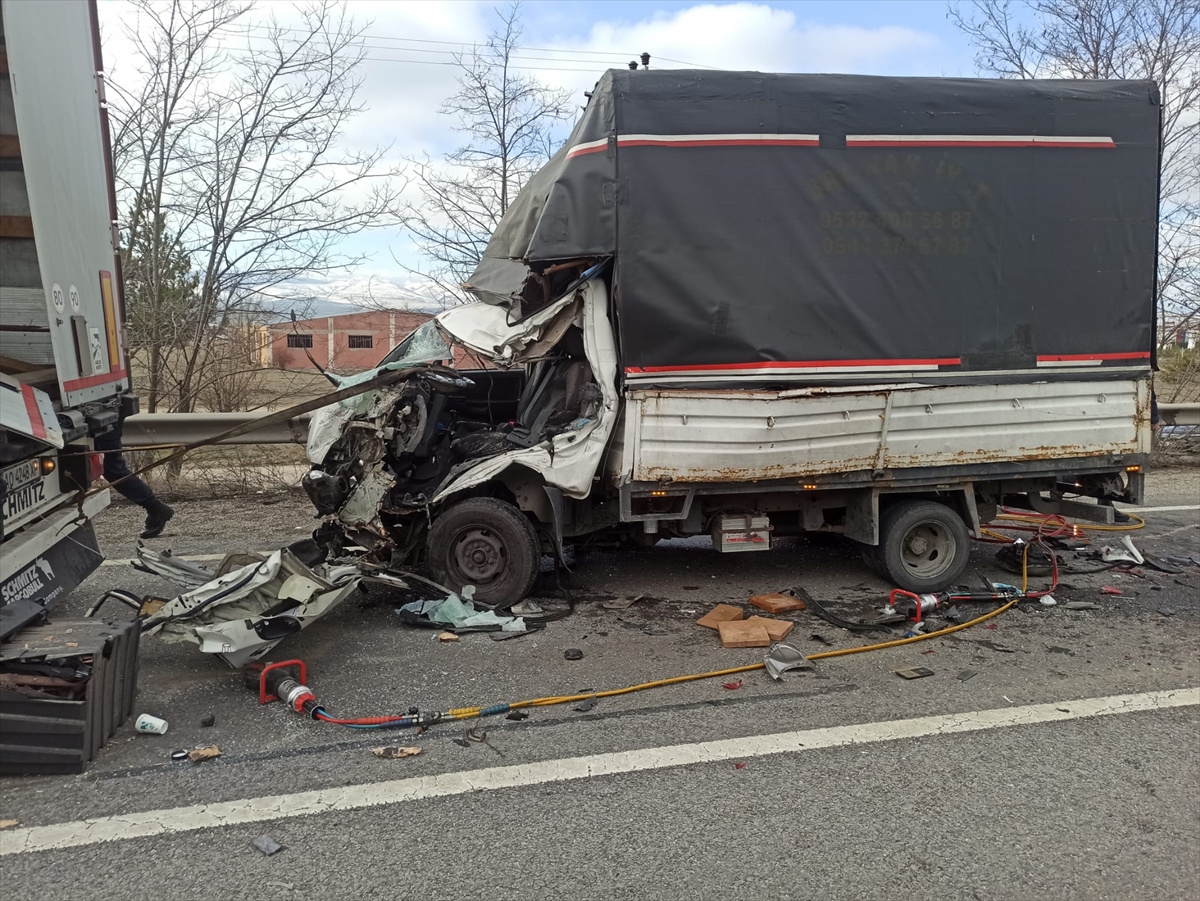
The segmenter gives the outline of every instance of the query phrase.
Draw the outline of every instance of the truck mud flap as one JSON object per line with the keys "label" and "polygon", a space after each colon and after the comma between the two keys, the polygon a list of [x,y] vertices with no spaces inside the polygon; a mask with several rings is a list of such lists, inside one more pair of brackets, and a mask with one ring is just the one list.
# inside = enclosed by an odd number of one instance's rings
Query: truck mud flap
{"label": "truck mud flap", "polygon": [[96,568],[103,559],[92,523],[88,521],[65,535],[55,544],[23,567],[5,576],[0,585],[0,621],[6,638],[11,623],[24,620],[22,624],[32,621],[41,611],[30,606],[51,609],[64,597],[81,584]]}

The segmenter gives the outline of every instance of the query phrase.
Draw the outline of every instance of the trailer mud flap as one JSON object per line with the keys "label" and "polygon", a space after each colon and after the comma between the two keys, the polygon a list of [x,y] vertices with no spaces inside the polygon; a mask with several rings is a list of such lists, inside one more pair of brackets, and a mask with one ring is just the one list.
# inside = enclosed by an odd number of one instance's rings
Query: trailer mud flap
{"label": "trailer mud flap", "polygon": [[879,491],[875,489],[864,489],[848,492],[844,532],[845,536],[868,545],[877,545],[879,541]]}
{"label": "trailer mud flap", "polygon": [[5,606],[26,601],[36,603],[48,609],[81,584],[95,569],[103,559],[92,523],[88,521],[63,537],[58,542],[20,569],[8,575],[0,584],[0,605]]}

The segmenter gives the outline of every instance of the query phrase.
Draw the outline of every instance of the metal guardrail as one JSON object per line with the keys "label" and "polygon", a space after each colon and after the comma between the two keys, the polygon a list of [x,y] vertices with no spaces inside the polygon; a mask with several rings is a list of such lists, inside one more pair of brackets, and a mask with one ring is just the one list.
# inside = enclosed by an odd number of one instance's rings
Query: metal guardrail
{"label": "metal guardrail", "polygon": [[[174,414],[169,413],[137,414],[126,419],[123,428],[123,445],[132,448],[159,445],[188,444],[263,417],[263,412],[236,412],[232,413],[208,413]],[[306,442],[310,414],[304,414],[288,421],[242,435],[224,443],[245,445],[291,443],[302,444]],[[1166,426],[1200,426],[1200,403],[1159,404],[1160,417]]]}
{"label": "metal guardrail", "polygon": [[1159,404],[1159,415],[1165,426],[1200,426],[1200,403],[1183,403],[1181,404]]}
{"label": "metal guardrail", "polygon": [[[266,416],[264,412],[235,412],[227,413],[146,413],[130,416],[123,422],[122,446],[132,448],[162,445],[182,445],[192,443]],[[293,443],[302,444],[306,443],[310,414],[304,414],[287,421],[241,435],[222,443],[247,445]]]}

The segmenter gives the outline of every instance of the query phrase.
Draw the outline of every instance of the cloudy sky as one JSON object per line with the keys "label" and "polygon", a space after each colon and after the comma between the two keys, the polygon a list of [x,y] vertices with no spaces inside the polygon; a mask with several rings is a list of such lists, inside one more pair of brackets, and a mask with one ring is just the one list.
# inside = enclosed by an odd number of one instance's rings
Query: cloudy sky
{"label": "cloudy sky", "polygon": [[[946,4],[940,0],[775,0],[764,2],[698,3],[675,0],[533,0],[522,7],[524,31],[521,65],[543,82],[570,89],[580,101],[606,68],[620,68],[644,51],[651,53],[654,68],[710,67],[741,70],[947,76],[974,75],[971,48],[946,18]],[[460,142],[451,120],[437,112],[441,103],[455,92],[455,71],[450,54],[483,40],[497,22],[495,3],[457,0],[349,0],[351,14],[368,25],[364,40],[367,52],[361,96],[370,108],[353,122],[344,139],[353,146],[390,145],[393,161],[426,153],[437,159]],[[370,263],[322,287],[337,299],[355,299],[370,281],[375,296],[401,298],[412,279],[394,259],[415,266],[422,261],[404,233],[388,231],[354,238],[353,250],[370,254]],[[122,0],[100,2],[106,66],[115,81],[122,79],[122,22],[129,10]],[[291,12],[289,2],[261,2],[248,23],[272,13],[285,22]]]}

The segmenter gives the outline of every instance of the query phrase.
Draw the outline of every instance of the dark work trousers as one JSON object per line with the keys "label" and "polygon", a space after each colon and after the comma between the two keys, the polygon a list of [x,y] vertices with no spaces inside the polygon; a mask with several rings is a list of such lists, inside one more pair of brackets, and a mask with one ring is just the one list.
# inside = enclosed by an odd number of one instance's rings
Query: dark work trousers
{"label": "dark work trousers", "polygon": [[143,480],[135,476],[129,478],[131,471],[120,449],[122,436],[120,423],[111,431],[96,437],[94,444],[96,451],[104,451],[103,462],[103,476],[121,494],[135,504],[144,507],[156,498],[153,491]]}

